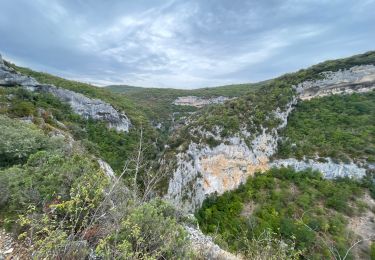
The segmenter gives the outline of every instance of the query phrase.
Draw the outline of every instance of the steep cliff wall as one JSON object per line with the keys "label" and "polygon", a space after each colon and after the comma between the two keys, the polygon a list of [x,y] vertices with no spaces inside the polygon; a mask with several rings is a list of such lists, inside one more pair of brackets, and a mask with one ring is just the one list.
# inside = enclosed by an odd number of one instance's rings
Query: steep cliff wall
{"label": "steep cliff wall", "polygon": [[[204,199],[209,195],[215,193],[221,194],[225,191],[235,189],[249,177],[257,171],[262,171],[268,169],[269,157],[275,153],[277,148],[278,130],[282,127],[286,125],[286,120],[296,101],[295,98],[292,102],[288,103],[286,107],[282,109],[279,108],[272,112],[279,118],[281,122],[278,127],[270,130],[263,128],[260,133],[252,141],[250,146],[247,145],[245,140],[237,136],[227,138],[218,146],[211,148],[205,144],[199,144],[191,143],[187,151],[177,154],[177,166],[169,183],[168,192],[166,196],[172,203],[186,211],[193,211],[201,206]],[[250,133],[241,133],[245,135],[250,135]]]}
{"label": "steep cliff wall", "polygon": [[221,139],[215,133],[199,131],[201,136],[211,136],[220,143],[212,148],[206,144],[190,142],[187,151],[180,152],[176,155],[177,165],[170,180],[166,197],[175,205],[187,211],[192,212],[199,208],[206,197],[213,193],[221,194],[228,190],[235,189],[249,177],[258,171],[264,171],[272,167],[278,167],[289,166],[299,170],[310,168],[321,171],[326,178],[342,177],[346,176],[360,178],[365,175],[366,169],[352,163],[348,164],[335,163],[328,158],[326,163],[311,160],[307,161],[298,161],[294,159],[281,160],[270,163],[270,158],[277,150],[277,144],[279,139],[278,130],[286,126],[288,117],[297,101],[329,95],[367,92],[373,90],[375,86],[375,66],[370,65],[356,66],[347,70],[342,70],[335,72],[325,72],[320,75],[322,79],[311,81],[305,81],[293,87],[296,91],[295,99],[284,107],[276,107],[271,114],[280,119],[279,125],[272,129],[263,129],[252,139],[251,143],[247,142],[244,137],[253,135],[240,129],[246,129],[246,126],[241,126],[237,132],[241,133],[228,138]]}
{"label": "steep cliff wall", "polygon": [[116,110],[113,106],[98,99],[89,98],[79,93],[51,85],[47,85],[39,84],[36,80],[31,77],[25,76],[17,72],[13,69],[7,66],[6,65],[0,55],[0,86],[5,86],[9,87],[14,86],[22,86],[31,91],[38,91],[50,93],[62,101],[69,103],[75,113],[76,113],[87,119],[90,118],[96,120],[101,120],[107,122],[108,126],[117,130],[120,131],[128,132],[131,125],[129,118],[123,113]]}

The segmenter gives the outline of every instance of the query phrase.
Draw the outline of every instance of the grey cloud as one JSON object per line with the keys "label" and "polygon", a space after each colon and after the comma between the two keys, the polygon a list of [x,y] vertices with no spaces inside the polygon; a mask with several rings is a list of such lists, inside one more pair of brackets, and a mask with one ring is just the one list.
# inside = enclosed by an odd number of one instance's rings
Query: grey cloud
{"label": "grey cloud", "polygon": [[289,0],[285,1],[273,0],[264,1],[222,0],[193,0],[189,1],[177,0],[102,1],[98,0],[85,1],[67,0],[3,0],[0,9],[0,52],[23,65],[71,78],[98,84],[125,84],[156,87],[167,87],[190,88],[259,81],[301,68],[329,58],[342,57],[369,50],[374,49],[375,31],[373,30],[375,1],[371,0],[358,1],[344,0]]}

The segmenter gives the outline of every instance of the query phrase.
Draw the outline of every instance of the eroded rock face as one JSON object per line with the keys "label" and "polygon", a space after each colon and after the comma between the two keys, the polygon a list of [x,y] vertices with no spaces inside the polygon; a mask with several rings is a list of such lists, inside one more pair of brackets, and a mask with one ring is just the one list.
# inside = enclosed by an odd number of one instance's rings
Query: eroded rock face
{"label": "eroded rock face", "polygon": [[98,99],[89,98],[79,93],[49,85],[35,85],[37,86],[28,87],[28,89],[35,91],[47,92],[57,97],[62,101],[70,104],[74,112],[80,115],[86,119],[102,120],[107,122],[109,127],[117,130],[118,131],[123,131],[128,132],[131,125],[130,121],[126,115],[119,112],[115,109],[109,104],[102,101]]}
{"label": "eroded rock face", "polygon": [[207,196],[214,193],[221,194],[228,190],[235,189],[249,177],[258,171],[263,171],[269,168],[269,158],[277,151],[278,132],[279,128],[285,126],[288,115],[292,111],[292,107],[296,100],[292,100],[285,108],[274,111],[275,115],[280,118],[281,122],[278,128],[270,130],[263,129],[261,133],[254,138],[249,147],[241,137],[233,137],[223,140],[221,144],[213,148],[206,145],[191,143],[187,151],[177,154],[177,167],[169,183],[168,192],[166,196],[175,206],[188,212],[192,212],[199,208]]}
{"label": "eroded rock face", "polygon": [[359,66],[356,66],[346,70],[342,70],[335,72],[322,72],[323,79],[311,81],[306,81],[299,84],[296,88],[297,92],[302,100],[308,100],[315,97],[321,97],[336,94],[350,94],[356,92],[360,93],[367,92],[371,91],[375,89],[375,65],[363,65]]}
{"label": "eroded rock face", "polygon": [[30,77],[22,75],[5,65],[0,55],[0,86],[22,86],[31,91],[38,91],[50,93],[59,99],[63,102],[69,103],[75,113],[76,113],[87,119],[101,120],[107,122],[108,126],[117,130],[120,131],[128,132],[131,125],[129,118],[125,114],[118,111],[112,106],[98,99],[89,98],[79,93],[69,90],[57,87],[52,85],[40,84],[34,79]]}
{"label": "eroded rock face", "polygon": [[270,167],[274,167],[278,168],[283,167],[289,167],[293,168],[297,171],[305,170],[310,168],[317,171],[321,172],[326,179],[332,179],[340,177],[361,178],[366,175],[366,169],[360,167],[353,163],[346,164],[344,163],[337,163],[333,162],[330,158],[325,158],[325,162],[321,162],[309,159],[305,161],[300,161],[293,158],[287,159],[277,160],[269,164]]}
{"label": "eroded rock face", "polygon": [[[277,151],[278,130],[286,126],[288,116],[292,110],[297,100],[293,100],[286,108],[278,108],[273,112],[282,122],[274,129],[262,132],[255,137],[250,145],[246,144],[243,138],[236,136],[222,140],[214,133],[204,133],[200,132],[200,136],[211,136],[222,143],[212,149],[208,145],[191,143],[187,151],[176,154],[177,166],[169,183],[168,192],[166,196],[174,205],[188,212],[193,212],[201,206],[205,198],[213,193],[221,194],[229,190],[235,189],[249,177],[258,171],[265,171],[272,167],[290,166],[300,171],[309,168],[320,171],[326,178],[347,177],[362,178],[366,172],[366,168],[361,168],[354,164],[338,164],[328,159],[325,163],[312,160],[308,161],[298,161],[294,159],[280,160],[270,163],[270,157]],[[326,72],[321,74],[325,79],[304,82],[295,87],[297,93],[296,97],[302,100],[329,95],[372,91],[375,86],[375,66],[370,65],[356,66],[348,70],[343,70],[336,72]],[[241,136],[249,136],[252,134],[244,132],[240,127]]]}
{"label": "eroded rock face", "polygon": [[195,96],[185,96],[181,97],[178,97],[173,103],[174,105],[187,106],[191,106],[199,108],[203,107],[207,105],[214,104],[221,104],[230,99],[230,98],[222,96],[217,97],[213,98],[203,98]]}

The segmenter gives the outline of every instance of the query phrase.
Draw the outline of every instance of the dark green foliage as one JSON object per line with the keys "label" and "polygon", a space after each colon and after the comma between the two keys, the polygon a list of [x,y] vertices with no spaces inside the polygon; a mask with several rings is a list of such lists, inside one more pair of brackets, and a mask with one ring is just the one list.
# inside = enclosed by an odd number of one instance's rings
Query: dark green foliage
{"label": "dark green foliage", "polygon": [[0,115],[0,133],[1,131],[0,140],[0,167],[8,167],[17,164],[25,162],[30,155],[40,150],[44,149],[48,149],[48,141],[46,137],[43,132],[38,129],[34,126],[17,120],[13,120],[5,116]]}
{"label": "dark green foliage", "polygon": [[[107,238],[102,240],[95,251],[106,259],[191,259],[192,256],[190,251],[189,244],[186,233],[182,226],[178,224],[175,209],[161,200],[154,200],[149,203],[141,205],[133,210],[121,223],[120,230],[114,234],[109,234]],[[118,250],[113,250],[114,247]]]}
{"label": "dark green foliage", "polygon": [[[124,165],[125,161],[131,158],[140,135],[139,130],[133,128],[129,133],[117,132],[113,129],[109,129],[104,122],[84,119],[73,112],[69,105],[60,101],[55,97],[50,94],[46,93],[29,92],[21,88],[0,88],[0,102],[11,105],[6,107],[0,112],[5,113],[9,116],[15,118],[27,116],[33,116],[34,122],[38,124],[40,119],[49,124],[43,127],[48,128],[54,127],[61,128],[61,122],[65,125],[62,130],[70,132],[73,136],[75,140],[80,140],[90,152],[106,160],[113,168],[117,172],[121,171]],[[151,159],[155,157],[156,153],[156,146],[148,144],[155,138],[154,132],[146,125],[144,130],[145,145],[147,144],[148,150],[146,155]],[[47,131],[51,129],[44,129]]]}
{"label": "dark green foliage", "polygon": [[287,127],[281,133],[285,140],[279,144],[279,149],[278,156],[284,158],[309,156],[313,157],[317,154],[322,157],[329,157],[347,161],[351,158],[355,160],[365,160],[369,162],[375,162],[375,141],[374,137],[375,131],[375,92],[364,94],[357,94],[338,96],[336,95],[327,97],[317,98],[307,101],[300,102],[292,113],[289,118]]}
{"label": "dark green foliage", "polygon": [[211,234],[219,233],[219,239],[226,241],[232,251],[242,251],[246,247],[245,242],[237,238],[246,237],[250,239],[258,236],[269,229],[279,235],[288,243],[295,236],[296,247],[304,252],[305,257],[317,259],[330,257],[328,249],[318,233],[322,233],[326,237],[334,241],[333,244],[342,255],[350,247],[351,239],[347,237],[346,222],[344,215],[353,215],[356,211],[356,198],[361,197],[363,190],[361,183],[347,179],[339,179],[335,181],[323,179],[319,173],[310,171],[296,172],[287,168],[281,169],[272,169],[266,173],[256,175],[235,191],[227,192],[220,196],[208,198],[203,204],[202,208],[196,213],[200,226],[204,232]]}
{"label": "dark green foliage", "polygon": [[0,171],[0,182],[4,184],[8,187],[6,192],[2,192],[2,196],[7,198],[2,205],[2,209],[7,215],[12,216],[26,211],[29,205],[35,205],[40,209],[47,203],[57,198],[65,199],[69,198],[69,192],[72,184],[82,173],[97,170],[98,166],[88,159],[80,155],[71,156],[65,153],[49,152],[41,151],[31,156],[24,166],[17,166]]}

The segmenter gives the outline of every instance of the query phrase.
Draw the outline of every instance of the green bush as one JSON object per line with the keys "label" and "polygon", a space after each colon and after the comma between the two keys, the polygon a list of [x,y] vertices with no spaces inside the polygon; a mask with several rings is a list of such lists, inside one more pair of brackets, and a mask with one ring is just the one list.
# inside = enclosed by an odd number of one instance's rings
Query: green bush
{"label": "green bush", "polygon": [[186,232],[182,226],[178,224],[175,217],[171,214],[173,208],[161,201],[156,200],[149,203],[139,206],[126,217],[121,223],[120,230],[115,234],[111,234],[102,240],[97,247],[96,252],[100,255],[107,259],[183,259],[188,258],[191,254],[189,243]]}
{"label": "green bush", "polygon": [[41,149],[46,148],[47,142],[47,137],[38,129],[32,124],[30,124],[16,120],[14,120],[0,114],[0,133],[1,131],[0,140],[0,167],[10,166],[11,165],[24,162],[30,154],[34,153]]}

